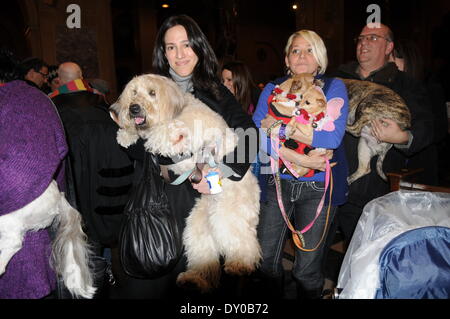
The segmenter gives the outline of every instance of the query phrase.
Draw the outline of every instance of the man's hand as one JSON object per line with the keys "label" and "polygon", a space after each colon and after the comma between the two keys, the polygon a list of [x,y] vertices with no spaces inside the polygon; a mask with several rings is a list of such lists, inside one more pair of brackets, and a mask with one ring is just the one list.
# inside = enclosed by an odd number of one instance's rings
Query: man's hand
{"label": "man's hand", "polygon": [[395,144],[408,144],[409,136],[407,132],[402,130],[401,129],[396,122],[390,119],[384,118],[383,119],[379,119],[371,121],[372,128],[371,131],[372,135],[380,142],[385,142]]}

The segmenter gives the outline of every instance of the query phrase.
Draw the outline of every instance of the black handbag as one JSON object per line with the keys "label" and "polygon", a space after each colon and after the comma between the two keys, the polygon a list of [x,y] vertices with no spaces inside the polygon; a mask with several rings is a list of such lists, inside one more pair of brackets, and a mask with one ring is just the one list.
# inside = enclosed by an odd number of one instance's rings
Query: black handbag
{"label": "black handbag", "polygon": [[169,273],[177,263],[182,254],[183,247],[180,226],[169,207],[164,183],[161,177],[157,157],[147,152],[145,154],[141,180],[135,185],[124,211],[124,218],[119,237],[120,260],[124,271],[129,276],[142,279],[153,279]]}

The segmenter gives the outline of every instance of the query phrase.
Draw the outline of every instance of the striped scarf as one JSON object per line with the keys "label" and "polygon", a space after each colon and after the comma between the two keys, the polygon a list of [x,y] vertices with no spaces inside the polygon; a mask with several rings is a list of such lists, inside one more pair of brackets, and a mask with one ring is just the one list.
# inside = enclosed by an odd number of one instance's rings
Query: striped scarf
{"label": "striped scarf", "polygon": [[87,81],[83,79],[76,79],[61,86],[56,90],[52,92],[48,95],[51,99],[58,95],[63,94],[82,91],[88,91],[93,93],[96,94],[104,96],[101,92],[91,87]]}

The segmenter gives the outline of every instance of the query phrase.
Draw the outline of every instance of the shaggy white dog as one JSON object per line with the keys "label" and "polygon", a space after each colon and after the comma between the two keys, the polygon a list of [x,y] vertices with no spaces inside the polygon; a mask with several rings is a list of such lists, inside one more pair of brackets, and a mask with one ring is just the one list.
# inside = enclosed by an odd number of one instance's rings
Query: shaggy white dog
{"label": "shaggy white dog", "polygon": [[[227,126],[223,118],[189,93],[183,93],[173,81],[159,75],[147,74],[135,78],[128,83],[118,100],[111,108],[113,114],[120,126],[117,139],[122,146],[127,147],[137,141],[138,137],[145,139],[145,148],[149,152],[174,158],[181,155],[188,158],[168,167],[177,174],[194,171],[199,163],[208,163],[206,158],[211,155],[219,166],[224,156],[234,151],[237,143],[237,137]],[[235,182],[225,178],[221,180],[222,192],[215,195],[203,195],[198,199],[187,220],[183,237],[188,264],[186,272],[180,274],[176,282],[181,285],[193,285],[205,292],[218,286],[221,271],[220,256],[224,257],[224,272],[240,275],[253,272],[258,264],[261,257],[260,247],[257,239],[256,230],[259,219],[259,186],[253,174],[249,171],[240,181]]]}
{"label": "shaggy white dog", "polygon": [[8,214],[0,216],[0,275],[4,273],[9,260],[22,248],[22,243],[26,232],[47,228],[52,225],[57,228],[56,235],[52,245],[52,262],[56,273],[62,276],[64,283],[73,296],[77,296],[85,298],[92,298],[96,290],[93,286],[93,279],[88,266],[89,250],[86,241],[86,236],[81,227],[81,214],[66,201],[63,193],[60,193],[56,182],[53,181],[42,195],[24,207]]}

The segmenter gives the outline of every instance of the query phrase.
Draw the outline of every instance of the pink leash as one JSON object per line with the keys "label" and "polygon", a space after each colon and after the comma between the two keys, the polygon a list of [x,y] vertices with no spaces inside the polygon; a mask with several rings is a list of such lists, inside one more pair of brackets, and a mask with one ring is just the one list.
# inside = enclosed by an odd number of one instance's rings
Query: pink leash
{"label": "pink leash", "polygon": [[[277,198],[281,213],[284,220],[290,230],[293,234],[293,238],[294,242],[299,249],[306,250],[302,247],[305,247],[305,242],[303,234],[309,230],[313,226],[321,211],[323,207],[325,199],[325,196],[329,186],[331,178],[331,169],[330,164],[328,159],[326,159],[325,184],[325,189],[323,195],[319,204],[317,208],[315,218],[306,227],[299,231],[295,229],[289,220],[285,210],[281,195],[281,183],[279,174],[279,170],[276,166],[277,160],[276,162],[271,155],[271,166],[275,181],[276,188],[277,192]],[[272,148],[285,165],[297,179],[299,176],[292,168],[288,161],[283,158],[280,153],[278,147],[275,147],[275,145],[279,145],[279,141],[278,137],[273,138],[275,139],[271,139],[271,144]],[[325,227],[324,232],[325,233],[328,222],[328,217],[329,211],[331,204],[331,191],[330,194],[330,200],[329,207],[327,215],[327,219]],[[318,244],[313,250],[315,250],[320,244],[324,236],[323,233],[322,238]],[[312,251],[311,249],[306,251]]]}

